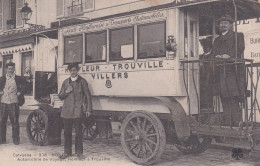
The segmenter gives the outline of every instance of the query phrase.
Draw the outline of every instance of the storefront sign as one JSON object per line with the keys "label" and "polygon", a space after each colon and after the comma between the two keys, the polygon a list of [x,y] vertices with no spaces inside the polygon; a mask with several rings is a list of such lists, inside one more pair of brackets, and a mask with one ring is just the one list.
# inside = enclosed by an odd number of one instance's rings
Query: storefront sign
{"label": "storefront sign", "polygon": [[90,23],[85,24],[76,26],[63,28],[63,33],[65,36],[74,34],[84,32],[99,30],[113,27],[117,26],[121,26],[134,24],[145,21],[149,21],[161,19],[165,19],[166,17],[166,11],[154,11],[156,12],[141,14],[128,17],[120,18],[112,18],[108,20]]}

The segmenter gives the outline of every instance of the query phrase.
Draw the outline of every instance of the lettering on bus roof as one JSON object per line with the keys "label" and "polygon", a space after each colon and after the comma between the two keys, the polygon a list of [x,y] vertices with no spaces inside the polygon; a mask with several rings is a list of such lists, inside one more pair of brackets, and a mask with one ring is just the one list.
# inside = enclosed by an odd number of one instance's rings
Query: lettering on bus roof
{"label": "lettering on bus roof", "polygon": [[166,19],[166,11],[164,10],[162,11],[157,11],[148,13],[144,13],[127,17],[119,18],[113,18],[103,21],[88,23],[80,25],[69,27],[63,28],[63,33],[65,36],[74,34],[79,33],[98,30],[109,28],[112,27],[127,25],[130,25],[138,23],[144,21],[151,21],[161,19]]}

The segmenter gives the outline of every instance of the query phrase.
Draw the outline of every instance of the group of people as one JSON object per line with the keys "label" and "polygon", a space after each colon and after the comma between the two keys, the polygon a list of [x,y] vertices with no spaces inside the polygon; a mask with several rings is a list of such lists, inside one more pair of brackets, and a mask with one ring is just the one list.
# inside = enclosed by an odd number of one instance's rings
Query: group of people
{"label": "group of people", "polygon": [[[72,127],[74,126],[76,135],[75,136],[75,152],[77,157],[81,159],[84,158],[83,151],[83,147],[82,136],[83,138],[82,129],[83,117],[89,117],[92,110],[92,106],[91,95],[89,90],[87,81],[85,79],[78,75],[79,68],[78,64],[74,63],[68,65],[68,69],[70,72],[70,77],[63,82],[59,95],[59,99],[64,100],[64,103],[61,114],[61,118],[63,119],[64,127],[64,136],[65,140],[64,149],[64,154],[60,155],[60,159],[64,159],[72,155]],[[10,62],[5,65],[7,73],[0,78],[0,144],[6,143],[6,139],[7,121],[9,116],[12,126],[12,133],[13,143],[18,146],[20,142],[19,111],[19,106],[23,105],[25,101],[24,96],[25,88],[25,82],[24,78],[15,74],[15,63]]]}
{"label": "group of people", "polygon": [[[87,117],[91,115],[92,107],[91,95],[89,89],[87,81],[85,79],[78,75],[79,67],[76,63],[68,64],[68,69],[70,72],[70,77],[63,82],[59,95],[59,99],[64,100],[64,103],[61,114],[61,118],[63,119],[64,127],[64,136],[65,140],[64,147],[64,154],[60,155],[60,159],[64,159],[72,155],[72,127],[74,124],[75,130],[75,152],[78,158],[84,158],[83,152],[82,133],[82,117]],[[18,145],[20,141],[19,134],[19,108],[24,102],[24,90],[25,88],[22,82],[22,78],[14,74],[15,68],[15,64],[13,63],[6,64],[7,74],[0,78],[0,133],[0,144],[6,142],[6,126],[8,115],[12,125],[13,144]],[[235,33],[232,29],[232,24],[234,21],[230,16],[226,15],[219,19],[219,23],[221,32],[220,36],[216,38],[212,46],[211,55],[210,53],[211,58],[242,58],[244,47],[244,42],[243,35],[238,35],[238,48],[236,52],[235,47]],[[225,124],[234,123],[229,121],[231,115],[235,123],[241,119],[241,114],[239,113],[239,103],[238,98],[244,90],[239,90],[235,85],[234,81],[235,77],[234,68],[229,68],[224,76],[220,73],[219,80],[220,95],[223,107],[224,117]],[[226,79],[229,76],[228,82],[222,83],[222,79]],[[228,94],[226,93],[228,88],[230,89]]]}

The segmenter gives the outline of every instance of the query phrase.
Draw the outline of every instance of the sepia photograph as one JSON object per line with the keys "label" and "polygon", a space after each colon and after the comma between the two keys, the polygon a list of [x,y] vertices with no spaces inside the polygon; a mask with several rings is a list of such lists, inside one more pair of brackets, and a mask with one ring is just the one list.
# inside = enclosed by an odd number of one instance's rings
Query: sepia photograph
{"label": "sepia photograph", "polygon": [[260,0],[0,0],[0,166],[73,166],[140,166],[146,165],[157,166],[260,166]]}

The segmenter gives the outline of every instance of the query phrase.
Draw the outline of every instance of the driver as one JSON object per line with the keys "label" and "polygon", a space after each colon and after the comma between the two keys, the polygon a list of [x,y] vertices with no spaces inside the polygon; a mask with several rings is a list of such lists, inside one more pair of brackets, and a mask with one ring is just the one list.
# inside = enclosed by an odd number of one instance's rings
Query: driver
{"label": "driver", "polygon": [[[216,89],[217,95],[220,95],[220,97],[223,109],[223,119],[224,125],[238,126],[240,121],[242,120],[242,112],[239,106],[239,102],[240,102],[245,92],[244,80],[245,78],[243,74],[243,68],[239,65],[235,65],[233,62],[235,61],[229,61],[233,65],[220,65],[218,69],[219,73],[217,75],[216,86],[214,86]],[[235,37],[235,33],[232,29],[234,20],[228,15],[223,15],[218,21],[219,26],[221,34],[215,40],[213,44],[211,54],[212,58],[225,59],[239,58],[243,58],[243,54],[245,47],[244,41],[244,37],[242,33],[237,33],[237,57],[236,54]]]}

